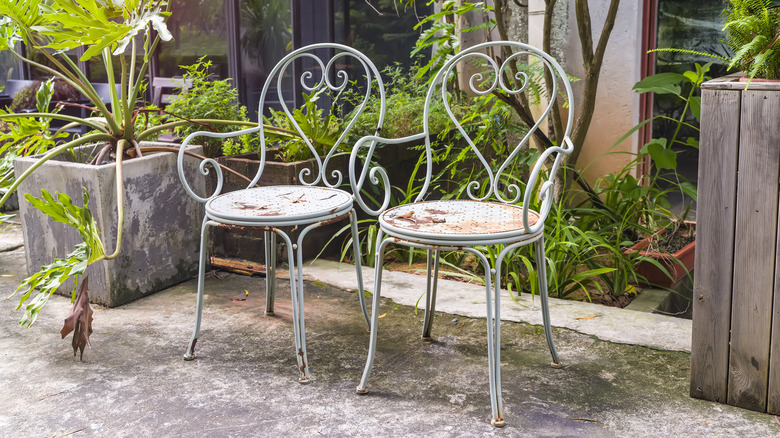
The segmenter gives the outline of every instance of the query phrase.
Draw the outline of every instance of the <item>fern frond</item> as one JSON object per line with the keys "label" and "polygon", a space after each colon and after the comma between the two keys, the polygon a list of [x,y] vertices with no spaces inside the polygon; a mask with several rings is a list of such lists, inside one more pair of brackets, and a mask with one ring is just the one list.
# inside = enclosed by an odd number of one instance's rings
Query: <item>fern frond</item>
{"label": "fern frond", "polygon": [[719,60],[725,63],[731,62],[728,58],[718,55],[710,53],[694,50],[687,49],[669,48],[659,48],[648,51],[651,52],[665,52],[682,53],[695,55],[700,56],[707,57]]}

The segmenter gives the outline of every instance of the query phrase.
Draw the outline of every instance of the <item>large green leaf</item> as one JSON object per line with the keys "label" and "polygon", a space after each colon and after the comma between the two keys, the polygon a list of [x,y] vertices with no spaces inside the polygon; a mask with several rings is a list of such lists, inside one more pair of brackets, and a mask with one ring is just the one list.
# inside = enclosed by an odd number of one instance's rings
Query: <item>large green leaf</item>
{"label": "large green leaf", "polygon": [[633,90],[639,93],[653,92],[659,94],[680,94],[681,90],[680,83],[687,80],[682,74],[669,72],[649,76],[634,85]]}
{"label": "large green leaf", "polygon": [[40,8],[41,0],[0,0],[0,14],[3,18],[1,24],[5,27],[13,27],[16,32],[18,32],[20,37],[27,39],[30,29],[34,26],[41,24],[44,20],[41,14]]}
{"label": "large green leaf", "polygon": [[[57,259],[50,265],[42,266],[40,271],[34,274],[23,281],[14,293],[23,291],[17,310],[25,305],[25,313],[20,321],[21,325],[29,327],[35,322],[40,311],[53,293],[70,279],[74,279],[74,292],[76,278],[84,273],[86,269],[90,264],[103,258],[105,254],[96,223],[89,209],[89,197],[85,190],[83,202],[85,207],[74,206],[70,197],[61,193],[57,193],[57,200],[48,191],[42,190],[42,199],[38,199],[28,194],[24,196],[34,206],[49,216],[55,221],[67,224],[77,229],[82,236],[83,242],[77,245],[72,252],[62,259]],[[35,290],[37,295],[30,298]]]}
{"label": "large green leaf", "polygon": [[96,221],[94,219],[89,208],[89,199],[88,192],[84,191],[83,199],[84,207],[79,207],[73,204],[71,198],[67,195],[63,193],[57,193],[57,200],[46,190],[42,190],[42,199],[35,198],[29,194],[25,194],[25,198],[36,208],[56,221],[69,225],[77,229],[81,235],[83,242],[88,246],[89,252],[88,262],[91,263],[102,258],[105,254],[104,248],[100,239]]}
{"label": "large green leaf", "polygon": [[104,49],[109,48],[115,55],[123,53],[128,45],[135,36],[146,31],[147,26],[152,26],[158,33],[162,40],[170,40],[172,36],[164,22],[169,13],[162,9],[167,5],[165,1],[139,0],[129,1],[107,0],[52,0],[50,5],[41,7],[45,21],[33,29],[52,39],[46,47],[60,51],[65,51],[81,46],[87,47],[80,60],[85,61],[101,53]]}
{"label": "large green leaf", "polygon": [[[20,325],[30,327],[36,320],[40,311],[53,293],[69,279],[74,278],[74,291],[75,289],[75,277],[84,273],[88,264],[89,250],[85,242],[77,245],[71,253],[63,259],[56,259],[52,264],[41,267],[41,270],[23,281],[14,293],[23,291],[17,310],[26,304],[25,313],[20,321]],[[36,295],[30,300],[32,293],[37,290]]]}
{"label": "large green leaf", "polygon": [[676,153],[669,148],[667,148],[667,142],[665,138],[661,138],[657,139],[654,139],[649,142],[642,148],[642,152],[650,155],[657,168],[662,169],[668,169],[673,170],[677,168]]}

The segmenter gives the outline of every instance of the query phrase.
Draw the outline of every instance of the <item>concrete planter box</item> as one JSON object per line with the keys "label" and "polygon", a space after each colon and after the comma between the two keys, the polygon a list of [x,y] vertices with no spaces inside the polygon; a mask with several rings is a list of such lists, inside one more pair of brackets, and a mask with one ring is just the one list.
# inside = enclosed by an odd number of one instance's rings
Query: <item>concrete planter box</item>
{"label": "concrete planter box", "polygon": [[[125,188],[124,227],[122,247],[117,259],[97,262],[88,268],[90,302],[111,307],[120,305],[191,278],[197,272],[199,232],[203,217],[203,207],[187,195],[178,177],[175,153],[156,153],[123,162],[123,173]],[[98,166],[84,164],[97,149],[93,146],[77,148],[75,157],[64,154],[44,164],[20,185],[18,192],[40,197],[41,189],[68,194],[76,205],[82,205],[83,186],[90,194],[90,208],[101,232],[106,251],[113,252],[116,243],[117,227],[115,163]],[[68,254],[81,239],[77,231],[69,226],[55,222],[29,204],[25,199],[19,203],[28,270],[30,274],[37,272],[40,267]],[[198,193],[205,193],[205,179],[197,170],[198,160],[188,160],[188,181]],[[17,177],[35,162],[37,157],[15,159],[14,166]],[[57,292],[69,295],[72,283]],[[202,147],[191,147],[192,152],[201,153]]]}
{"label": "concrete planter box", "polygon": [[695,269],[690,393],[693,397],[716,401],[762,412],[780,414],[780,235],[778,231],[780,212],[778,179],[780,172],[780,82],[753,82],[747,87],[735,74],[706,82],[702,86],[701,129],[697,215],[697,240],[698,252]]}

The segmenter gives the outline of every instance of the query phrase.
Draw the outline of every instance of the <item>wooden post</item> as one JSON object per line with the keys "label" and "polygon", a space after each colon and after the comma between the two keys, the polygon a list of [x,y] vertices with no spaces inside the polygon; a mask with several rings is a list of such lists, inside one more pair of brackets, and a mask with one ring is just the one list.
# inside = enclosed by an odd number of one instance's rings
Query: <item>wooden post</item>
{"label": "wooden post", "polygon": [[778,185],[780,174],[780,83],[751,83],[749,89],[733,75],[703,83],[699,178],[699,193],[697,209],[697,256],[695,269],[693,331],[690,396],[731,404],[758,411],[780,412],[780,317],[780,293],[774,293],[780,285],[777,259],[779,239],[778,208]]}
{"label": "wooden post", "polygon": [[730,324],[732,271],[721,267],[731,265],[733,258],[737,154],[738,150],[740,92],[735,90],[708,89],[702,86],[701,134],[700,139],[697,215],[697,256],[695,260],[694,274],[693,335],[691,357],[691,382],[690,393],[692,397],[725,403],[727,394],[728,350]]}

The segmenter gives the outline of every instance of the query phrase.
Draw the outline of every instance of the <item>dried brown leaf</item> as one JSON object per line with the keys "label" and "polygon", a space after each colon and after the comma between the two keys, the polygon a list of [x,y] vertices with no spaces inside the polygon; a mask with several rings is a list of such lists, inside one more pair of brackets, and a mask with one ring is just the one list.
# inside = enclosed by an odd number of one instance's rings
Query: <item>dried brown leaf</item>
{"label": "dried brown leaf", "polygon": [[89,337],[92,333],[92,310],[89,304],[88,293],[88,276],[86,276],[82,282],[75,299],[69,315],[65,318],[63,327],[61,331],[61,335],[63,339],[70,333],[73,332],[73,337],[72,344],[75,356],[78,350],[80,353],[80,359],[83,360],[83,353],[85,346],[90,345]]}
{"label": "dried brown leaf", "polygon": [[598,314],[595,315],[583,317],[579,317],[573,318],[576,320],[587,320],[592,319],[603,316],[604,315]]}

